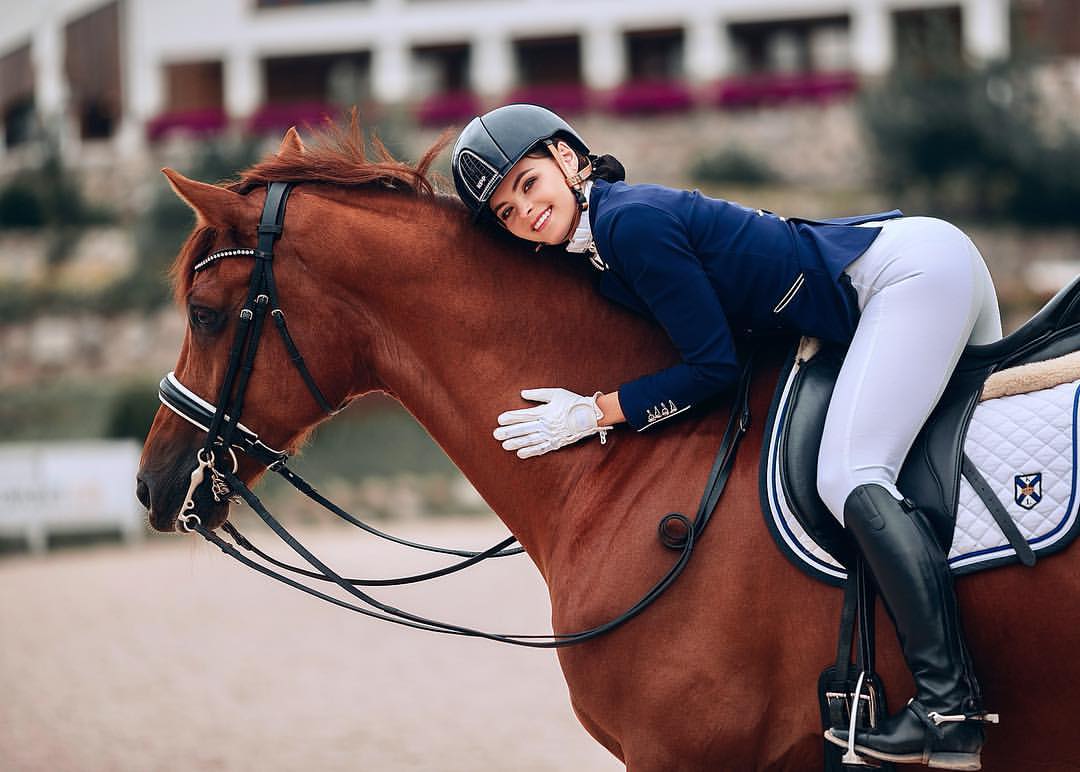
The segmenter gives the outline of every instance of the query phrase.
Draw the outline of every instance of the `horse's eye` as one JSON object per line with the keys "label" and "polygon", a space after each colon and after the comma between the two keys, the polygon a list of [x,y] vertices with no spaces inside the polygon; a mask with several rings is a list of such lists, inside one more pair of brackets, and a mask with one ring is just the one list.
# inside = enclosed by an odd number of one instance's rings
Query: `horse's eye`
{"label": "horse's eye", "polygon": [[219,324],[221,316],[218,312],[213,309],[201,306],[191,306],[189,309],[189,319],[193,327],[207,331],[213,331]]}

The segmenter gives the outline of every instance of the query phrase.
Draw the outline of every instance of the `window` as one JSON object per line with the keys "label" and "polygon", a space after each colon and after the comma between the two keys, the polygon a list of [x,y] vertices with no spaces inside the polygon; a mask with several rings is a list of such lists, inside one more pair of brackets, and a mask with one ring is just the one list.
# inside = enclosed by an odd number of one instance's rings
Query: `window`
{"label": "window", "polygon": [[0,114],[4,143],[9,148],[23,143],[30,139],[33,133],[35,123],[34,100],[34,84],[30,45],[26,44],[0,58]]}
{"label": "window", "polygon": [[266,96],[269,103],[320,102],[345,107],[364,102],[370,98],[370,80],[371,58],[369,52],[350,52],[344,53],[269,58],[264,61],[264,73],[266,80]]}
{"label": "window", "polygon": [[416,95],[420,97],[467,91],[469,83],[469,72],[470,50],[467,44],[416,47],[413,51],[413,69],[412,73]]}
{"label": "window", "polygon": [[849,21],[848,17],[827,17],[812,19],[800,19],[769,22],[732,24],[729,29],[734,48],[738,71],[745,74],[770,73],[801,73],[850,70],[850,42]]}
{"label": "window", "polygon": [[202,62],[179,63],[167,65],[165,69],[167,109],[171,112],[186,111],[214,108],[220,109],[224,107],[223,92],[223,66],[221,61],[205,61]]}
{"label": "window", "polygon": [[438,127],[464,122],[481,111],[481,105],[469,89],[470,46],[463,44],[418,47],[413,50],[412,80],[414,97],[418,99],[416,117],[421,126]]}
{"label": "window", "polygon": [[250,128],[258,132],[286,128],[292,125],[320,125],[325,117],[335,118],[342,111],[354,105],[363,106],[370,101],[371,89],[370,83],[371,57],[368,51],[267,58],[263,63],[266,102],[251,119]]}
{"label": "window", "polygon": [[540,86],[578,84],[582,82],[581,56],[580,41],[577,36],[572,37],[518,40],[514,44],[517,68],[522,85],[531,86]]}
{"label": "window", "polygon": [[275,8],[305,6],[310,6],[334,3],[351,2],[356,0],[256,0],[256,6],[259,8]]}
{"label": "window", "polygon": [[956,67],[963,63],[962,16],[960,7],[938,8],[895,12],[893,16],[898,66],[915,68],[921,70]]}
{"label": "window", "polygon": [[625,38],[630,81],[668,81],[681,79],[683,72],[683,31],[679,29],[628,32]]}
{"label": "window", "polygon": [[224,109],[223,80],[223,66],[221,61],[204,61],[167,64],[164,69],[166,92],[166,106],[163,112],[148,122],[146,128],[148,139],[156,141],[174,133],[201,135],[213,135],[225,129],[227,121]]}
{"label": "window", "polygon": [[690,110],[693,102],[690,90],[684,81],[683,52],[683,29],[660,29],[628,32],[624,38],[629,77],[611,93],[607,100],[607,108],[618,114],[654,114]]}
{"label": "window", "polygon": [[850,25],[848,17],[839,16],[731,25],[730,30],[739,74],[723,81],[716,92],[717,103],[726,108],[750,107],[791,102],[825,103],[838,99],[846,99],[858,89],[858,80],[851,68]]}
{"label": "window", "polygon": [[1013,36],[1012,47],[1015,51],[1039,55],[1066,56],[1080,56],[1080,25],[1077,21],[1077,9],[1076,0],[1017,0],[1012,5],[1013,15],[1011,29]]}
{"label": "window", "polygon": [[514,43],[516,63],[520,86],[509,95],[509,101],[539,104],[562,115],[581,111],[586,105],[586,91],[582,83],[581,50],[579,37],[566,37],[519,40]]}
{"label": "window", "polygon": [[69,23],[65,28],[65,70],[70,90],[71,102],[78,124],[81,137],[85,139],[109,138],[114,133],[122,113],[120,63],[121,58],[119,29],[120,11],[118,2],[111,2]]}

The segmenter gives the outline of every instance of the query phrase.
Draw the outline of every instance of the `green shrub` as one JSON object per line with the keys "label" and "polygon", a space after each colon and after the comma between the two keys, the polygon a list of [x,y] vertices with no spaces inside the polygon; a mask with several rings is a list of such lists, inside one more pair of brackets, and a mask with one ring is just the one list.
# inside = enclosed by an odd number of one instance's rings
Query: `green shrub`
{"label": "green shrub", "polygon": [[[173,191],[163,176],[159,176],[155,194],[150,204],[135,222],[135,241],[138,260],[131,273],[104,291],[98,303],[104,308],[120,309],[129,308],[148,310],[158,307],[169,298],[168,270],[195,223],[193,212]],[[257,157],[257,145],[249,140],[238,142],[223,140],[204,144],[191,169],[181,170],[185,175],[201,181],[216,182],[235,177],[239,171],[254,163]]]}
{"label": "green shrub", "polygon": [[109,417],[105,430],[105,435],[110,438],[131,438],[141,442],[145,440],[154,417],[160,405],[157,395],[156,382],[135,382],[122,387],[118,390],[113,399]]}
{"label": "green shrub", "polygon": [[1078,220],[1075,209],[1080,196],[1080,134],[1074,126],[1048,126],[1041,118],[1040,98],[1027,65],[1014,63],[975,71],[943,66],[897,71],[878,87],[864,92],[859,108],[864,127],[877,151],[875,155],[880,181],[901,202],[924,204],[936,213],[1046,225],[1075,225]]}
{"label": "green shrub", "polygon": [[[0,283],[0,323],[23,321],[43,312],[74,313],[88,310],[105,314],[113,314],[130,310],[152,311],[169,302],[170,292],[167,270],[196,222],[190,208],[173,193],[163,176],[159,176],[156,192],[149,205],[133,222],[137,259],[129,273],[100,289],[88,292],[76,292],[45,286],[31,289],[21,284]],[[0,226],[48,227],[46,261],[51,267],[61,263],[77,242],[83,226],[109,221],[109,212],[86,204],[69,173],[64,170],[56,156],[49,156],[38,170],[17,175],[0,190]],[[258,147],[252,140],[238,142],[227,141],[206,143],[186,174],[196,179],[213,182],[229,178],[256,161]]]}
{"label": "green shrub", "polygon": [[36,228],[44,225],[46,220],[43,205],[34,186],[26,178],[17,178],[8,185],[0,190],[0,226],[5,228],[14,227]]}
{"label": "green shrub", "polygon": [[38,168],[17,173],[0,191],[0,225],[7,227],[56,227],[75,228],[112,222],[115,218],[106,208],[90,204],[82,194],[77,178],[64,166],[55,145],[49,145]]}
{"label": "green shrub", "polygon": [[777,176],[767,163],[737,147],[723,149],[717,153],[700,158],[691,166],[690,175],[694,181],[703,184],[728,184],[757,185],[769,184],[777,181]]}

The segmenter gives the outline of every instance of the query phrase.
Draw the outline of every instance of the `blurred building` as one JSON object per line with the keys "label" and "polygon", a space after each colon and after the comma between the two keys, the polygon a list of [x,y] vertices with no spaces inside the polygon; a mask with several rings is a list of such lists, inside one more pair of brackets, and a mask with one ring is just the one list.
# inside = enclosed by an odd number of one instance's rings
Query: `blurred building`
{"label": "blurred building", "polygon": [[[1076,31],[1075,4],[1069,0],[519,0],[145,0],[0,0],[5,20],[0,32],[0,109],[4,121],[0,154],[11,152],[47,127],[59,134],[64,150],[95,142],[126,155],[173,133],[211,134],[235,127],[257,131],[311,121],[350,105],[407,110],[423,124],[454,123],[502,100],[535,101],[566,112],[589,108],[624,113],[676,111],[706,105],[734,107],[794,99],[825,100],[851,93],[861,79],[882,74],[927,37],[975,63],[1009,56],[1016,17],[1033,33],[1057,35],[1059,9]],[[1065,43],[1080,49],[1076,33]]]}

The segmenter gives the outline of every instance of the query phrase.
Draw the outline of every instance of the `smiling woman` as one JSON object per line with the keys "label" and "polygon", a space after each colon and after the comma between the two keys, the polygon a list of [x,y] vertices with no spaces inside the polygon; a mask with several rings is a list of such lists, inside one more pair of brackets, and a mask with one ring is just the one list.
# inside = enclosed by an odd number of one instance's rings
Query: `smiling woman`
{"label": "smiling woman", "polygon": [[517,237],[546,244],[559,244],[569,241],[580,217],[580,207],[571,190],[565,183],[566,178],[581,172],[584,166],[586,175],[589,170],[589,161],[582,158],[563,140],[527,154],[513,175],[504,178],[493,193],[490,207],[501,224]]}

